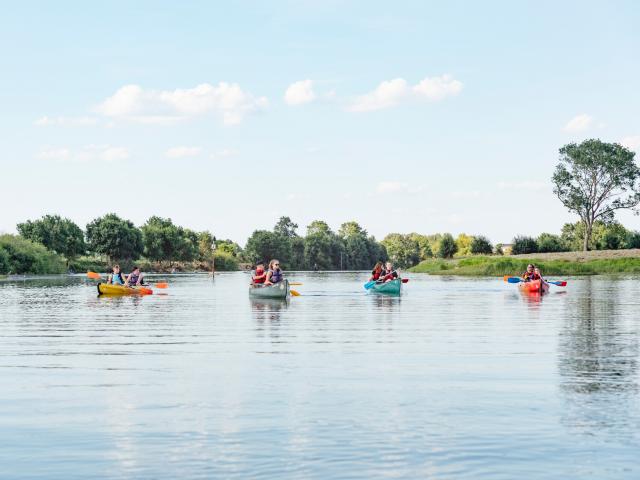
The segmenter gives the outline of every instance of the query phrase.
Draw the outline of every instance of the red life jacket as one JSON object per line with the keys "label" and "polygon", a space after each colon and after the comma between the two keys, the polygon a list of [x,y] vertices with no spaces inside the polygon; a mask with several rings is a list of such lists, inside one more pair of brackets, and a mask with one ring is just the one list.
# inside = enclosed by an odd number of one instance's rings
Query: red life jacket
{"label": "red life jacket", "polygon": [[261,270],[256,270],[255,274],[252,278],[253,283],[257,284],[261,284],[265,282],[266,278],[266,274],[263,269],[259,269]]}

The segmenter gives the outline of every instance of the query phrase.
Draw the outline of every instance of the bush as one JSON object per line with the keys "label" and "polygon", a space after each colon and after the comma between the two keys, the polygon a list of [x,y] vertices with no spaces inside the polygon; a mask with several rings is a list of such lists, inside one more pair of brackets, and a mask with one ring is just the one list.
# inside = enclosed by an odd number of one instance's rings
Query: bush
{"label": "bush", "polygon": [[536,239],[537,247],[537,251],[542,253],[551,252],[556,252],[567,251],[561,238],[557,235],[547,233],[543,233]]}
{"label": "bush", "polygon": [[438,256],[441,258],[452,258],[457,251],[457,247],[456,243],[451,234],[445,233],[442,237],[439,243]]}
{"label": "bush", "polygon": [[9,255],[5,249],[1,248],[0,249],[0,275],[3,275],[9,273],[10,269],[10,260]]}
{"label": "bush", "polygon": [[526,236],[518,236],[513,239],[512,255],[535,253],[538,251],[537,241],[534,238]]}
{"label": "bush", "polygon": [[488,255],[493,252],[493,248],[490,242],[486,237],[482,236],[475,236],[471,244],[471,253],[475,255]]}
{"label": "bush", "polygon": [[237,271],[239,268],[239,264],[237,258],[231,254],[227,252],[218,252],[216,251],[214,255],[215,261],[215,271]]}
{"label": "bush", "polygon": [[18,236],[6,234],[0,236],[0,251],[4,252],[1,256],[0,264],[5,273],[22,274],[59,274],[67,272],[64,258],[48,250],[44,246]]}
{"label": "bush", "polygon": [[625,248],[630,249],[634,248],[632,249],[640,248],[640,232],[636,231],[629,231],[627,234],[625,241]]}

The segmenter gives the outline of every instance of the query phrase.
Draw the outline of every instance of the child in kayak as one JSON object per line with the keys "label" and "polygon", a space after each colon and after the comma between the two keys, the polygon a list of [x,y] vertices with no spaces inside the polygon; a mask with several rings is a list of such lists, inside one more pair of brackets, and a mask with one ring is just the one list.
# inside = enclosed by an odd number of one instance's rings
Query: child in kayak
{"label": "child in kayak", "polygon": [[126,286],[139,286],[143,284],[143,278],[144,278],[140,271],[139,267],[135,266],[134,265],[133,271],[129,274],[125,283]]}
{"label": "child in kayak", "polygon": [[269,285],[276,284],[284,280],[282,269],[281,271],[280,266],[280,262],[276,259],[274,259],[269,262],[269,266],[264,283],[264,285]]}
{"label": "child in kayak", "polygon": [[534,267],[534,272],[531,278],[531,280],[544,280],[542,277],[541,272],[539,267]]}
{"label": "child in kayak", "polygon": [[256,265],[255,271],[253,276],[252,274],[252,284],[256,285],[265,283],[267,275],[264,268],[264,264],[261,262]]}
{"label": "child in kayak", "polygon": [[382,262],[378,261],[375,265],[371,273],[371,278],[370,276],[369,281],[378,281],[381,275],[383,269],[383,265]]}
{"label": "child in kayak", "polygon": [[528,282],[534,279],[533,277],[535,273],[535,266],[532,264],[528,264],[526,272],[522,275],[522,279],[524,282]]}
{"label": "child in kayak", "polygon": [[107,283],[110,284],[124,285],[125,281],[120,270],[120,266],[118,265],[114,265],[112,269],[112,274],[109,274],[107,278]]}
{"label": "child in kayak", "polygon": [[382,271],[379,278],[378,282],[383,283],[399,278],[397,271],[393,269],[392,263],[388,261],[385,265],[385,267]]}

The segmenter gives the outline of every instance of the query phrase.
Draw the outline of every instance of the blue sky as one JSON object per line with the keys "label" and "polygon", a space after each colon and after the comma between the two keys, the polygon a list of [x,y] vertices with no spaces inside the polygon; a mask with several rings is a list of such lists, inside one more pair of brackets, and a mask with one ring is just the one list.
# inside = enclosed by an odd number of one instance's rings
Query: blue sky
{"label": "blue sky", "polygon": [[[0,31],[0,158],[4,195],[0,231],[13,232],[17,222],[54,212],[71,218],[83,226],[94,217],[113,211],[139,224],[155,214],[172,218],[176,223],[244,242],[255,228],[270,228],[282,214],[290,216],[303,228],[314,219],[324,219],[336,230],[343,221],[355,220],[379,238],[390,232],[487,234],[495,242],[508,242],[513,235],[558,232],[564,222],[575,220],[552,194],[550,180],[562,144],[591,137],[623,143],[640,151],[640,32],[640,7],[634,2],[323,2],[286,2],[5,2]],[[619,217],[630,228],[640,229],[640,219],[625,213]]]}

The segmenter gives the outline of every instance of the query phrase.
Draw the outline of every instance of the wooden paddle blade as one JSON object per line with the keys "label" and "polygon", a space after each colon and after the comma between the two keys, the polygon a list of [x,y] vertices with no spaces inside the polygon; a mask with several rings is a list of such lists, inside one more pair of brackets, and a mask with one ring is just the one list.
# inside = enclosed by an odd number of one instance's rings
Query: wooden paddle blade
{"label": "wooden paddle blade", "polygon": [[95,272],[88,271],[87,273],[87,277],[93,279],[100,279],[101,277],[101,275]]}
{"label": "wooden paddle blade", "polygon": [[296,286],[302,286],[303,284],[304,283],[296,282],[289,282],[289,285]]}
{"label": "wooden paddle blade", "polygon": [[290,290],[291,295],[294,296],[301,296],[301,294],[295,290]]}
{"label": "wooden paddle blade", "polygon": [[160,289],[164,289],[168,288],[169,284],[165,282],[162,282],[154,284],[155,287]]}

